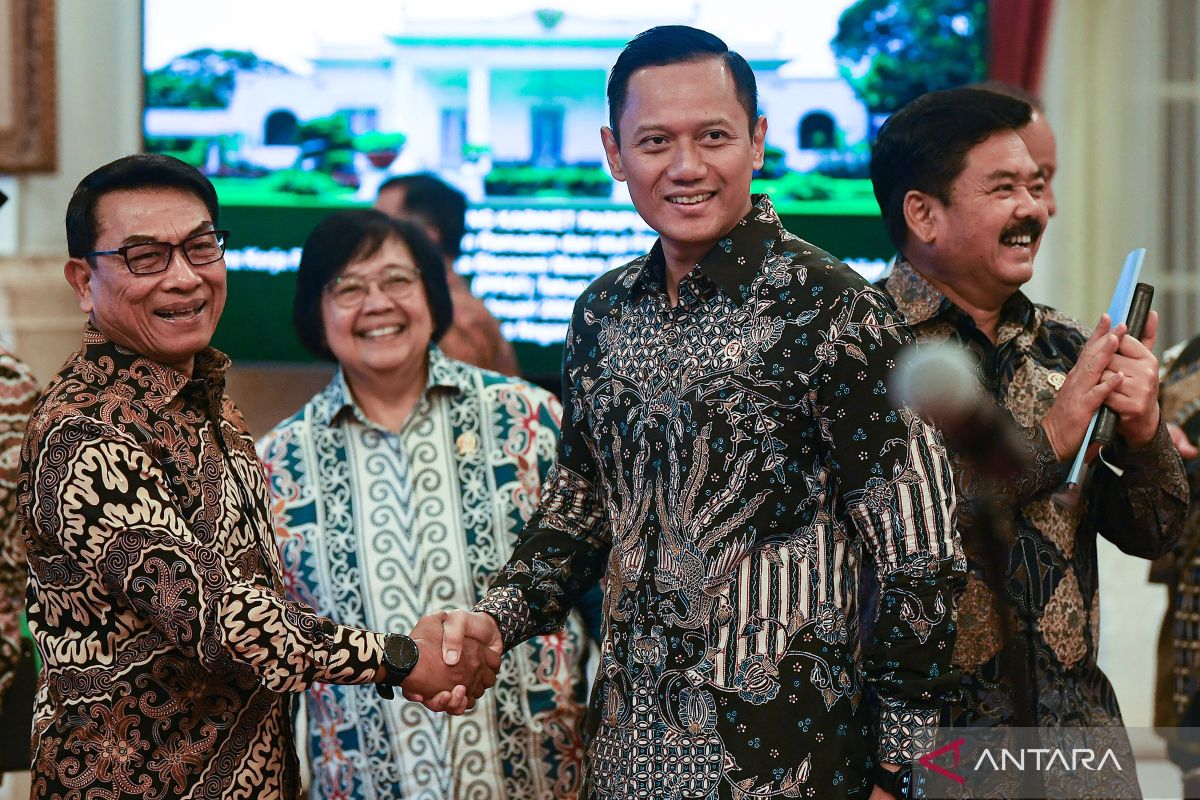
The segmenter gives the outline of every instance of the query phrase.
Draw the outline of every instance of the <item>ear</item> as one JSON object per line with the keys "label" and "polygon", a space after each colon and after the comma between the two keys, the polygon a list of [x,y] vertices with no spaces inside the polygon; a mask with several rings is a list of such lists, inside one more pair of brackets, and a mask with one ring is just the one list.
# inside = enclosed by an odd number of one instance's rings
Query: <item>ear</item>
{"label": "ear", "polygon": [[903,202],[903,213],[910,234],[925,245],[932,245],[936,241],[941,203],[934,197],[918,190],[911,190],[905,194]]}
{"label": "ear", "polygon": [[752,138],[752,144],[754,157],[753,166],[755,170],[761,169],[763,165],[765,156],[765,137],[767,129],[767,118],[761,114],[757,119],[753,129]]}
{"label": "ear", "polygon": [[603,146],[613,179],[623,182],[627,179],[623,169],[619,148],[615,134],[609,126],[603,126],[600,132]]}
{"label": "ear", "polygon": [[93,307],[92,289],[91,285],[93,269],[86,259],[78,258],[71,258],[64,264],[64,276],[75,292],[79,300],[80,309],[87,314],[91,314]]}

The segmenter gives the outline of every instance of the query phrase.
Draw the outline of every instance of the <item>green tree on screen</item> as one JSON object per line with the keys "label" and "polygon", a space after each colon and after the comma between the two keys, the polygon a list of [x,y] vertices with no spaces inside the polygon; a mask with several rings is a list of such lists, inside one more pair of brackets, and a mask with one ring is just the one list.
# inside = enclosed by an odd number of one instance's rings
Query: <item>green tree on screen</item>
{"label": "green tree on screen", "polygon": [[987,0],[859,0],[844,11],[839,20],[838,30],[831,44],[841,74],[870,112],[873,136],[876,122],[926,92],[983,81],[987,73]]}
{"label": "green tree on screen", "polygon": [[260,58],[252,52],[242,50],[202,48],[178,56],[161,68],[145,73],[145,106],[150,107],[173,108],[227,108],[234,92],[237,75],[241,72],[262,72],[287,73],[287,69],[276,63]]}

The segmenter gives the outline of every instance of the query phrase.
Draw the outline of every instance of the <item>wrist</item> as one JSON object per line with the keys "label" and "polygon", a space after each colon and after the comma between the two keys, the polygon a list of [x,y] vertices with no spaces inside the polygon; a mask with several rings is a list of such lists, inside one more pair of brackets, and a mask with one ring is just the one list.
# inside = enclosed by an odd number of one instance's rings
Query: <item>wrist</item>
{"label": "wrist", "polygon": [[407,635],[392,633],[384,636],[384,645],[382,678],[377,682],[390,686],[398,686],[406,680],[415,668],[418,662],[420,654],[416,641]]}

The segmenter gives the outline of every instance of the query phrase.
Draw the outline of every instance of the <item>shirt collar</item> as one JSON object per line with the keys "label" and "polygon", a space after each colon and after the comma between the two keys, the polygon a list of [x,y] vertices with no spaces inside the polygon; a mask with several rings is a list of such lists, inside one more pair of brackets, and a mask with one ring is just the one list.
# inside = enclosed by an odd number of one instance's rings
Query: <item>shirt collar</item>
{"label": "shirt collar", "polygon": [[133,398],[139,399],[156,413],[160,413],[186,389],[190,389],[198,395],[209,409],[219,415],[224,392],[226,375],[231,364],[230,359],[220,351],[208,346],[196,354],[191,377],[172,367],[139,354],[112,341],[89,322],[84,330],[82,357],[93,363],[107,361],[113,364],[115,373],[125,373],[134,390]]}
{"label": "shirt collar", "polygon": [[[914,327],[931,320],[949,315],[966,313],[935,287],[903,256],[897,256],[892,269],[885,281],[885,288],[910,325]],[[1035,322],[1035,306],[1019,289],[1002,306],[999,323],[1001,328],[1014,326],[1024,329]]]}
{"label": "shirt collar", "polygon": [[[769,252],[783,235],[781,223],[768,196],[764,194],[751,195],[752,208],[697,264],[698,271],[712,282],[723,292],[737,303],[743,303],[750,295],[750,286]],[[629,285],[631,297],[641,292],[665,291],[665,257],[660,238],[642,262]]]}
{"label": "shirt collar", "polygon": [[[315,419],[326,425],[331,425],[344,413],[352,413],[362,424],[370,424],[355,400],[345,377],[343,369],[339,365],[330,383],[315,399]],[[457,394],[469,391],[471,382],[470,367],[462,362],[455,361],[445,356],[437,345],[431,343],[428,352],[428,376],[423,395],[428,396],[432,391],[443,390]]]}

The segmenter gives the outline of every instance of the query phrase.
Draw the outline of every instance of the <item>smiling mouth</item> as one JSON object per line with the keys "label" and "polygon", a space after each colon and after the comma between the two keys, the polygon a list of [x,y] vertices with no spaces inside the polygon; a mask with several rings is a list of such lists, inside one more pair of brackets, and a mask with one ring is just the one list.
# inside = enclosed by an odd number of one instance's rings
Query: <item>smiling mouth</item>
{"label": "smiling mouth", "polygon": [[159,310],[154,312],[156,316],[168,321],[183,321],[192,319],[198,317],[207,305],[207,301],[201,301],[195,304],[185,307],[166,310]]}
{"label": "smiling mouth", "polygon": [[1040,237],[1042,230],[1040,226],[1034,224],[1016,227],[1001,234],[1000,243],[1006,247],[1019,248],[1030,248]]}
{"label": "smiling mouth", "polygon": [[673,204],[680,205],[693,205],[704,202],[714,196],[715,192],[708,192],[692,195],[668,197],[668,201]]}
{"label": "smiling mouth", "polygon": [[376,339],[399,334],[406,330],[406,325],[393,325],[391,326],[381,327],[358,333],[357,336],[368,339]]}

